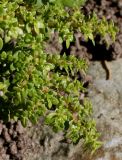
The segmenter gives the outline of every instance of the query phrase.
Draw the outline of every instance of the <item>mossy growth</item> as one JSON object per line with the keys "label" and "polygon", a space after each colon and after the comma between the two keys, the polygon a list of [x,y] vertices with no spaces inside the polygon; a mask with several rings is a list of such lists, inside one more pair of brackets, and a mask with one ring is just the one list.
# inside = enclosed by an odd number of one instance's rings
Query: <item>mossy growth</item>
{"label": "mossy growth", "polygon": [[95,14],[90,17],[86,17],[81,12],[78,5],[73,5],[71,9],[72,10],[66,11],[64,6],[71,7],[69,4],[63,4],[51,1],[44,4],[40,1],[37,3],[28,3],[24,0],[1,0],[0,3],[0,116],[5,120],[16,119],[14,120],[20,119],[25,127],[28,120],[34,123],[37,123],[39,116],[45,116],[45,123],[52,126],[55,131],[63,130],[65,132],[66,138],[70,138],[76,144],[81,138],[84,140],[84,144],[94,151],[100,146],[100,142],[98,140],[99,135],[96,130],[95,123],[91,118],[92,110],[92,106],[88,99],[85,99],[81,104],[80,97],[80,93],[86,91],[82,83],[76,78],[71,78],[80,70],[87,71],[87,65],[84,59],[80,60],[73,56],[69,56],[56,54],[49,54],[44,52],[44,42],[49,38],[51,33],[58,32],[60,42],[65,40],[68,48],[71,41],[74,41],[74,32],[81,32],[84,36],[86,40],[91,39],[94,43],[94,37],[98,34],[104,36],[108,35],[115,39],[116,29],[111,21],[109,24],[105,19],[99,20]]}

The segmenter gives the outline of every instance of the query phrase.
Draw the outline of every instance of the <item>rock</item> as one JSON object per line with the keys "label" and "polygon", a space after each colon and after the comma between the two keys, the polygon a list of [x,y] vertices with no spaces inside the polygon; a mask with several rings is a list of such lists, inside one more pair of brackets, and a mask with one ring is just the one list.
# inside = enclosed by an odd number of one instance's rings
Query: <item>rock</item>
{"label": "rock", "polygon": [[7,143],[11,142],[11,138],[8,132],[7,128],[4,128],[2,132],[4,138]]}
{"label": "rock", "polygon": [[0,148],[2,148],[5,142],[1,137],[0,140]]}
{"label": "rock", "polygon": [[0,158],[0,160],[10,160],[10,156],[6,154],[2,154]]}
{"label": "rock", "polygon": [[14,139],[18,138],[16,137],[18,136],[16,131],[14,130],[13,129],[12,138]]}
{"label": "rock", "polygon": [[9,129],[8,131],[11,136],[13,133],[13,129]]}
{"label": "rock", "polygon": [[9,148],[10,154],[15,155],[17,154],[17,147],[15,142],[11,142],[13,143],[10,143]]}
{"label": "rock", "polygon": [[24,131],[24,129],[20,121],[18,121],[16,125],[16,132],[20,134],[22,134]]}
{"label": "rock", "polygon": [[122,124],[122,74],[122,59],[120,59],[109,63],[110,68],[112,73],[112,76],[111,80],[105,80],[105,76],[106,72],[105,71],[101,66],[100,62],[96,62],[92,63],[89,69],[89,74],[93,75],[93,84],[89,90],[89,98],[91,99],[93,106],[93,114],[95,119],[96,119],[98,131],[101,133],[101,140],[103,143],[102,149],[99,150],[95,157],[92,158],[92,160],[112,160],[113,156],[115,160],[121,160],[122,158]]}
{"label": "rock", "polygon": [[23,140],[20,136],[17,142],[17,148],[20,150],[24,148],[25,143],[24,142],[24,138]]}
{"label": "rock", "polygon": [[119,0],[118,2],[118,6],[121,10],[122,8],[122,0]]}

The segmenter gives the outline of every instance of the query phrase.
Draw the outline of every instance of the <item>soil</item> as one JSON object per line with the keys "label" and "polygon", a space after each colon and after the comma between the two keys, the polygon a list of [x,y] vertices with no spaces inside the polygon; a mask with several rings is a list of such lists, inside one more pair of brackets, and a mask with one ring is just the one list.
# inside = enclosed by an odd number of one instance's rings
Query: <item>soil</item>
{"label": "soil", "polygon": [[[108,21],[111,20],[113,20],[116,26],[117,25],[119,27],[119,31],[117,35],[115,43],[114,43],[110,46],[108,50],[107,51],[106,46],[102,45],[99,44],[94,47],[91,44],[87,43],[86,45],[88,49],[88,52],[92,53],[93,56],[92,59],[95,60],[103,58],[109,60],[113,60],[122,57],[122,24],[122,0],[101,0],[97,1],[93,0],[88,0],[87,4],[84,9],[84,12],[87,14],[89,14],[94,11],[101,19],[104,15]],[[103,57],[98,57],[98,55],[103,55]],[[103,54],[100,54],[101,53]]]}
{"label": "soil", "polygon": [[[69,144],[63,142],[58,143],[57,149],[53,144],[53,149],[50,149],[50,147],[48,143],[49,139],[53,139],[52,142],[57,144],[57,140],[59,142],[62,136],[57,136],[59,137],[55,140],[56,135],[48,128],[43,128],[42,121],[39,121],[39,124],[35,126],[28,125],[28,127],[27,128],[23,128],[20,121],[15,122],[13,121],[6,123],[4,123],[1,119],[0,122],[0,160],[53,160],[59,160],[60,155],[65,158],[61,158],[61,160],[66,159],[67,159],[67,154],[66,150],[69,150],[70,147]],[[108,20],[113,20],[115,24],[119,27],[119,32],[117,36],[116,40],[108,49],[105,44],[100,44],[100,36],[96,37],[96,46],[93,46],[92,42],[91,41],[85,42],[81,40],[80,41],[80,49],[77,44],[72,43],[70,47],[67,50],[66,45],[64,41],[62,45],[58,43],[58,34],[52,35],[51,39],[50,40],[46,46],[46,51],[51,53],[55,53],[60,52],[62,55],[65,51],[68,54],[74,54],[79,57],[82,58],[86,58],[88,62],[93,61],[97,61],[95,60],[101,61],[105,60],[110,61],[115,60],[122,57],[122,0],[88,0],[87,4],[83,10],[85,14],[89,14],[93,11],[96,12],[99,17],[105,16]],[[91,79],[88,75],[84,81],[86,85],[87,86],[89,85],[88,84]],[[45,155],[49,154],[49,152],[51,156],[56,155],[51,159],[52,158],[47,159]],[[42,155],[43,158],[36,156],[37,155]],[[47,131],[47,130],[52,133],[50,135]],[[31,154],[30,159],[29,158],[29,154],[30,156]],[[38,136],[39,138],[36,137]]]}

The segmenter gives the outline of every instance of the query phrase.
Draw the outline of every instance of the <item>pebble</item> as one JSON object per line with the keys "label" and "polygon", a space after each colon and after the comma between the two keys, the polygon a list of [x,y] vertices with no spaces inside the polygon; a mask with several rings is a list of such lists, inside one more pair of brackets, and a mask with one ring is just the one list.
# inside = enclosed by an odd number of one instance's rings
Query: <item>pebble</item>
{"label": "pebble", "polygon": [[5,127],[2,132],[4,138],[7,143],[11,142],[11,138],[9,134],[7,129]]}
{"label": "pebble", "polygon": [[16,155],[17,153],[17,147],[15,142],[11,142],[13,143],[10,143],[9,148],[10,152],[12,155]]}
{"label": "pebble", "polygon": [[22,134],[24,131],[24,129],[20,121],[18,121],[16,127],[16,132],[20,134]]}

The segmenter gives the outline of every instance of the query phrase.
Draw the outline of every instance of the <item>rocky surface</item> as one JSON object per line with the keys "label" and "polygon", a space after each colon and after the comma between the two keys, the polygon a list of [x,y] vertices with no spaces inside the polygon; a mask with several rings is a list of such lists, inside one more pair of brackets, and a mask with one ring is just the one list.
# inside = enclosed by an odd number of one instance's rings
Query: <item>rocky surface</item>
{"label": "rocky surface", "polygon": [[101,66],[100,62],[94,62],[90,65],[89,72],[93,77],[93,84],[89,89],[89,96],[93,104],[94,117],[96,120],[98,129],[101,134],[101,139],[103,143],[103,147],[101,148],[96,156],[93,160],[121,160],[122,158],[122,107],[122,59],[119,59],[119,60],[111,62],[109,65],[112,75],[111,80],[105,80],[105,76],[106,72],[105,71]]}

